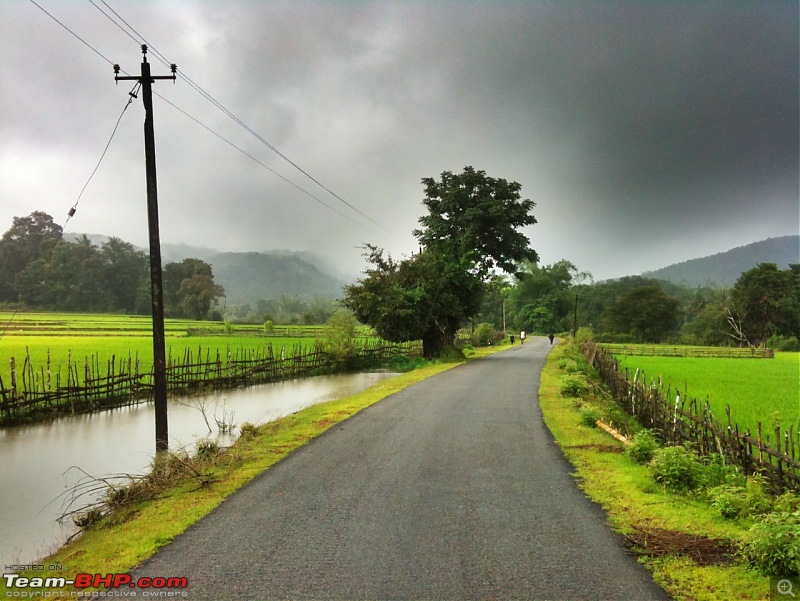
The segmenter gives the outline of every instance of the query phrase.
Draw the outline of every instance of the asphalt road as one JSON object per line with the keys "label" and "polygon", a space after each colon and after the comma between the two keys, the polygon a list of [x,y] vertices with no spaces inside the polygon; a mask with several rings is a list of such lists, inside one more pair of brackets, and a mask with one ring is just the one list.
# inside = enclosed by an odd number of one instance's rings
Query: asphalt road
{"label": "asphalt road", "polygon": [[336,427],[294,453],[242,489],[135,571],[134,576],[186,576],[189,581],[188,598],[200,600],[253,599],[481,599],[632,600],[669,599],[608,528],[604,512],[579,490],[570,474],[572,468],[560,453],[542,419],[537,396],[540,372],[551,344],[544,338],[529,338],[524,344],[448,371],[394,394]]}

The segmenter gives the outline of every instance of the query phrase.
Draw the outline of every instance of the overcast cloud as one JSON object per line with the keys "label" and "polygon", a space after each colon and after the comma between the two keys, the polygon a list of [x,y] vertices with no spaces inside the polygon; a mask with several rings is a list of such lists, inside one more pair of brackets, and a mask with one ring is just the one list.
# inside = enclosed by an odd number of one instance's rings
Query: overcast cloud
{"label": "overcast cloud", "polygon": [[[154,83],[155,92],[318,199],[305,194],[157,97],[155,116],[162,240],[235,251],[312,250],[353,275],[364,266],[359,246],[370,241],[400,257],[417,249],[411,232],[423,210],[420,179],[471,165],[493,176],[521,182],[524,197],[535,200],[538,223],[525,231],[545,264],[566,258],[599,279],[634,274],[774,236],[799,233],[800,223],[798,163],[798,2],[563,2],[284,2],[172,0],[142,1],[36,0],[39,5],[129,74],[139,74],[140,47],[97,8],[114,10],[169,61],[324,186],[361,212],[356,212],[280,158],[181,80]],[[7,230],[13,217],[44,209],[62,223],[97,162],[133,84],[115,81],[110,63],[76,39],[29,0],[1,0],[0,5],[0,230]],[[144,247],[147,239],[142,126],[144,111],[139,98],[127,110],[105,158],[64,231],[112,234]],[[154,74],[168,74],[168,68],[150,55]]]}

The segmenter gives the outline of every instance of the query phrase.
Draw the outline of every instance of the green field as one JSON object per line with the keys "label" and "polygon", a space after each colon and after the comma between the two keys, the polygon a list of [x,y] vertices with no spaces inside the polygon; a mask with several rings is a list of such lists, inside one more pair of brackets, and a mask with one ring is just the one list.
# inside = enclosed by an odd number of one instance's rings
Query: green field
{"label": "green field", "polygon": [[665,384],[701,401],[708,399],[712,410],[721,421],[725,421],[725,406],[730,404],[732,421],[739,425],[740,431],[749,428],[754,432],[760,420],[765,432],[772,432],[772,426],[775,416],[779,418],[783,430],[793,425],[795,433],[800,430],[800,353],[776,353],[775,359],[752,359],[618,356],[622,368],[627,368],[632,374],[638,368],[646,374],[649,381],[661,375]]}
{"label": "green field", "polygon": [[[152,366],[152,323],[150,317],[117,315],[0,312],[0,377],[6,387],[10,386],[10,358],[15,357],[19,373],[27,354],[38,376],[46,366],[49,351],[52,374],[61,366],[63,379],[69,359],[82,367],[88,357],[104,371],[108,361],[139,357],[141,371],[149,371]],[[165,324],[165,345],[168,356],[181,361],[187,348],[195,358],[199,349],[204,359],[208,352],[214,358],[218,349],[223,356],[243,351],[264,352],[270,344],[277,354],[284,345],[288,354],[297,347],[312,348],[318,337],[324,334],[322,326],[278,326],[274,334],[287,334],[265,336],[263,326],[243,325],[231,325],[227,334],[225,325],[218,322],[205,322],[166,319]]]}

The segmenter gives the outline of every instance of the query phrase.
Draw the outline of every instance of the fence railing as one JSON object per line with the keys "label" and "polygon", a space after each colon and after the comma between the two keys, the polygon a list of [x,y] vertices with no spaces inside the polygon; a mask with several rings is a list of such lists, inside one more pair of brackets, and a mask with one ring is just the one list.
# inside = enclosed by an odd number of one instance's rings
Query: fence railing
{"label": "fence railing", "polygon": [[741,467],[745,474],[759,473],[768,479],[774,488],[800,490],[800,432],[794,432],[794,425],[784,431],[777,423],[771,432],[765,430],[759,421],[755,434],[748,429],[741,431],[732,418],[730,406],[726,406],[724,422],[715,416],[707,401],[702,403],[693,398],[680,395],[679,390],[672,393],[659,381],[648,382],[645,374],[638,372],[631,378],[621,370],[616,359],[592,342],[585,342],[582,348],[584,355],[591,364],[598,369],[603,380],[610,388],[614,398],[627,413],[636,417],[643,426],[653,430],[667,445],[690,444],[705,456],[720,455],[729,463]]}
{"label": "fence railing", "polygon": [[[34,367],[27,354],[21,366],[11,357],[11,379],[8,388],[0,377],[0,426],[39,421],[63,415],[83,413],[142,402],[152,398],[153,382],[152,369],[142,370],[138,355],[119,358],[114,356],[103,365],[96,356],[85,358],[83,365],[69,359],[66,366],[52,367],[49,358],[45,365]],[[243,350],[228,352],[198,348],[196,353],[186,349],[181,359],[170,357],[166,366],[168,394],[185,394],[204,389],[214,390],[241,387],[328,372],[345,370],[361,361],[384,362],[395,356],[420,354],[420,343],[390,344],[374,341],[359,347],[353,357],[343,359],[330,355],[321,344],[309,349],[299,345],[288,349],[284,346],[276,350],[269,344],[257,351]]]}
{"label": "fence railing", "polygon": [[774,358],[774,349],[758,347],[700,347],[673,345],[641,345],[605,344],[601,343],[601,347],[619,355],[654,356],[679,357],[707,357],[730,358]]}

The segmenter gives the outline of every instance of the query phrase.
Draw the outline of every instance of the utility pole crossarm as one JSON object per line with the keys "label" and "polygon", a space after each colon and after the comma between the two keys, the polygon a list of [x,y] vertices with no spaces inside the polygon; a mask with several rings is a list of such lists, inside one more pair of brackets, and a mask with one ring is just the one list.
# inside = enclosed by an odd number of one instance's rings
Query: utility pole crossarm
{"label": "utility pole crossarm", "polygon": [[162,271],[158,211],[155,146],[152,99],[152,84],[155,80],[176,79],[176,64],[171,65],[172,76],[152,76],[146,57],[147,45],[142,45],[143,59],[140,76],[119,76],[120,66],[114,64],[115,81],[126,80],[136,80],[141,84],[145,114],[144,128],[148,218],[153,328],[153,347],[154,363],[153,370],[156,453],[168,450],[167,392]]}

